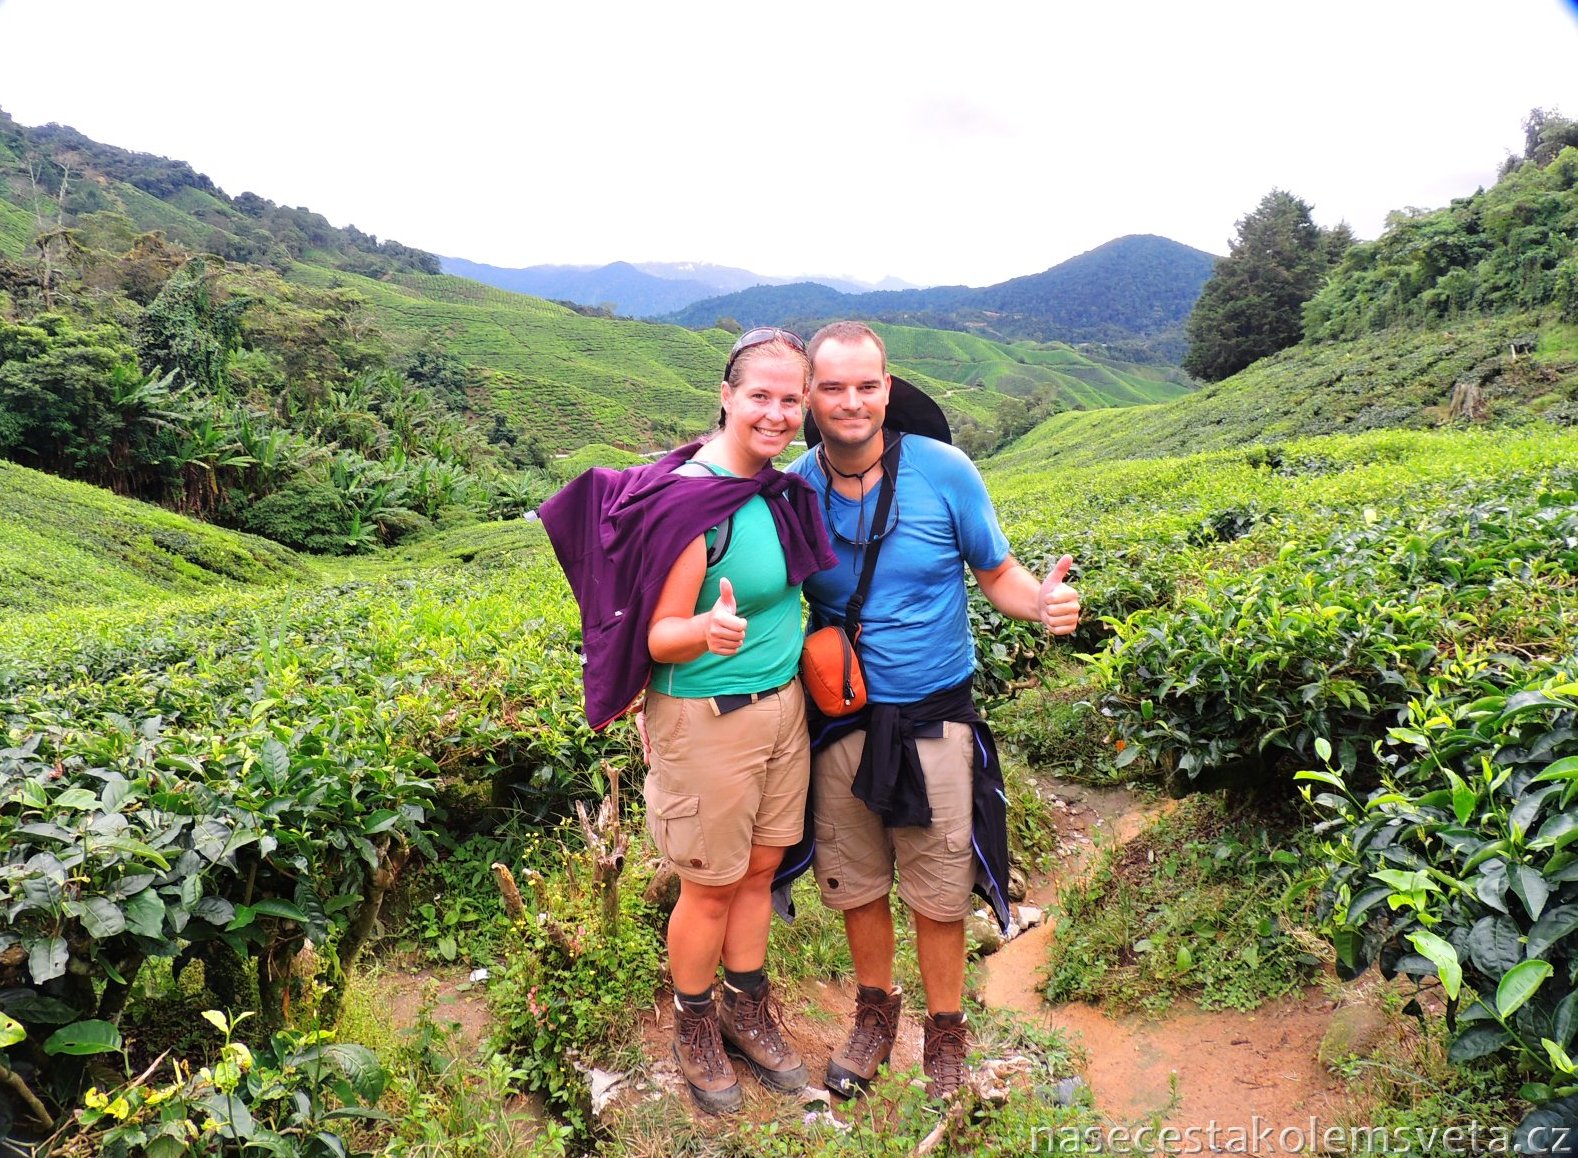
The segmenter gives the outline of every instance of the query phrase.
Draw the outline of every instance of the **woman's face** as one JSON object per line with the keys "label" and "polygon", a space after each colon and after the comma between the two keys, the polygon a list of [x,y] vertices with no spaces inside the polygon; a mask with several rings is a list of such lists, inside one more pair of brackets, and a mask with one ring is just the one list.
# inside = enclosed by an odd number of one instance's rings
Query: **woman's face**
{"label": "woman's face", "polygon": [[803,422],[806,386],[804,361],[793,357],[768,355],[755,357],[738,368],[739,384],[735,388],[724,383],[720,397],[726,416],[724,432],[754,457],[767,462],[783,451],[797,434]]}

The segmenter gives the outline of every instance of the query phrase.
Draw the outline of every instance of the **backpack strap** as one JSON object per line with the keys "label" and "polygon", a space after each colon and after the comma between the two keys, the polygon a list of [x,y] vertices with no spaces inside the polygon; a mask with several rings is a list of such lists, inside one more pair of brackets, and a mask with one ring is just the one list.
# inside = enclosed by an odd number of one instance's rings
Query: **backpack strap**
{"label": "backpack strap", "polygon": [[[732,524],[733,514],[724,519],[715,529],[716,533],[712,541],[708,546],[705,565],[709,568],[715,567],[721,561],[728,549],[732,534]],[[702,463],[691,460],[677,466],[672,473],[693,477],[712,477],[714,473]]]}

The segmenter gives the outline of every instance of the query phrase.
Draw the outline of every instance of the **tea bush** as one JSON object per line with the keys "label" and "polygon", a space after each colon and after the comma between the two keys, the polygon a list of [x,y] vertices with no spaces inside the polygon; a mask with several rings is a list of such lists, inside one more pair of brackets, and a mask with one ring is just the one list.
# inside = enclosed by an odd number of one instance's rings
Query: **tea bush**
{"label": "tea bush", "polygon": [[1578,699],[1578,671],[1570,661],[1559,667],[1465,663],[1411,704],[1406,720],[1380,744],[1381,782],[1373,792],[1358,796],[1336,771],[1304,771],[1300,778],[1335,790],[1315,793],[1312,800],[1331,815],[1322,849],[1327,864],[1323,906],[1343,974],[1355,976],[1375,962],[1386,976],[1437,977],[1448,1002],[1449,1058],[1467,1063],[1502,1051],[1533,1077],[1523,1096],[1542,1103],[1578,1095],[1578,1069],[1571,1059],[1578,1033]]}

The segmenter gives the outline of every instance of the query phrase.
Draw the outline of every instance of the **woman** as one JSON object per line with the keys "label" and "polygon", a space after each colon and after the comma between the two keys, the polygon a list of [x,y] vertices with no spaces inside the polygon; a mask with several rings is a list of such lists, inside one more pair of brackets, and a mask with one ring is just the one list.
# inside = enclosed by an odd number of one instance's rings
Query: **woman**
{"label": "woman", "polygon": [[[717,1114],[738,1108],[743,1096],[724,1049],[742,1056],[765,1086],[783,1092],[797,1091],[806,1082],[806,1065],[785,1038],[764,970],[771,910],[770,886],[784,851],[801,838],[810,768],[804,702],[796,673],[803,636],[799,582],[790,582],[769,495],[754,494],[720,527],[692,540],[669,571],[648,624],[647,644],[654,666],[643,715],[650,770],[644,788],[650,832],[681,878],[680,897],[668,924],[668,951],[675,996],[675,1054],[698,1107]],[[741,478],[759,476],[801,428],[810,372],[802,341],[788,331],[765,329],[742,334],[725,365],[719,431],[696,451],[679,473]],[[713,981],[720,958],[725,970],[721,1010],[713,998]]]}

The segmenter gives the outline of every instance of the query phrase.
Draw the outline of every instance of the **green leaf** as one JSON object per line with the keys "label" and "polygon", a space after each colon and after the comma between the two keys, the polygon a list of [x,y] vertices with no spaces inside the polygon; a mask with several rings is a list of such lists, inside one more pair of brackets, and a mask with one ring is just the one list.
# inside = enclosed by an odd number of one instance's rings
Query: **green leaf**
{"label": "green leaf", "polygon": [[1527,1002],[1554,971],[1550,963],[1542,960],[1526,960],[1515,967],[1502,978],[1497,988],[1495,1000],[1498,1016],[1504,1020]]}
{"label": "green leaf", "polygon": [[66,972],[69,957],[69,949],[64,937],[55,937],[33,941],[29,948],[29,968],[34,982],[37,986],[62,975]]}
{"label": "green leaf", "polygon": [[106,897],[96,896],[82,902],[80,917],[83,927],[91,937],[97,940],[103,940],[114,936],[123,931],[126,926],[125,918],[119,907]]}
{"label": "green leaf", "polygon": [[1554,944],[1578,930],[1578,904],[1568,904],[1555,907],[1544,913],[1529,930],[1526,951],[1528,958],[1542,958]]}
{"label": "green leaf", "polygon": [[1500,977],[1509,971],[1523,959],[1524,953],[1518,928],[1512,920],[1505,916],[1487,916],[1474,923],[1468,939],[1469,958],[1478,969],[1490,977]]}
{"label": "green leaf", "polygon": [[64,791],[55,797],[54,803],[57,808],[81,811],[97,810],[99,806],[99,799],[93,792],[82,788],[72,788]]}
{"label": "green leaf", "polygon": [[1578,990],[1572,990],[1557,1005],[1551,1021],[1551,1028],[1556,1041],[1565,1046],[1571,1045],[1578,1034]]}
{"label": "green leaf", "polygon": [[1478,801],[1477,792],[1454,772],[1447,770],[1450,786],[1454,813],[1459,824],[1466,824],[1472,816]]}
{"label": "green leaf", "polygon": [[170,869],[170,863],[159,850],[143,842],[122,836],[109,839],[103,843],[102,847],[107,847],[151,862],[166,870]]}
{"label": "green leaf", "polygon": [[307,916],[298,906],[281,898],[265,898],[250,907],[253,913],[289,920],[305,925],[309,924]]}
{"label": "green leaf", "polygon": [[1529,845],[1530,849],[1542,849],[1550,847],[1561,848],[1578,838],[1578,817],[1569,812],[1563,812],[1555,815],[1546,821]]}
{"label": "green leaf", "polygon": [[1547,780],[1567,780],[1578,779],[1578,756],[1570,756],[1556,761],[1548,766],[1540,773],[1534,777],[1532,782]]}
{"label": "green leaf", "polygon": [[1452,1042],[1448,1051],[1449,1061],[1459,1064],[1488,1056],[1514,1041],[1512,1035],[1503,1025],[1492,1022],[1476,1022],[1457,1036]]}
{"label": "green leaf", "polygon": [[1538,919],[1550,894],[1550,889],[1543,877],[1537,870],[1529,866],[1520,864],[1513,867],[1509,875],[1510,885],[1513,891],[1523,902],[1531,918]]}
{"label": "green leaf", "polygon": [[1554,1069],[1558,1072],[1569,1075],[1574,1074],[1575,1070],[1574,1063],[1560,1044],[1548,1038],[1542,1038],[1542,1043]]}
{"label": "green leaf", "polygon": [[119,1031],[111,1022],[100,1020],[84,1020],[61,1027],[44,1042],[44,1051],[52,1056],[62,1054],[81,1056],[121,1051],[124,1042]]}
{"label": "green leaf", "polygon": [[135,895],[127,901],[124,910],[127,925],[134,933],[151,938],[160,938],[163,934],[163,926],[165,915],[165,903],[154,890],[148,889]]}
{"label": "green leaf", "polygon": [[290,768],[290,759],[288,750],[278,739],[270,737],[263,745],[259,755],[259,763],[270,777],[277,781],[282,780],[288,775]]}
{"label": "green leaf", "polygon": [[1346,785],[1340,776],[1323,770],[1301,770],[1294,774],[1294,781],[1306,780],[1321,782],[1335,787],[1346,792]]}
{"label": "green leaf", "polygon": [[376,1102],[384,1091],[388,1075],[375,1054],[365,1046],[353,1043],[333,1043],[326,1048],[325,1054],[350,1084],[352,1088],[363,1101],[369,1105]]}
{"label": "green leaf", "polygon": [[19,988],[4,991],[0,996],[3,1001],[4,1011],[31,1024],[61,1025],[76,1020],[79,1015],[77,1008],[60,999],[50,997],[31,989]]}
{"label": "green leaf", "polygon": [[1331,742],[1324,736],[1315,738],[1314,745],[1315,751],[1320,760],[1324,763],[1329,763],[1332,755],[1332,747]]}
{"label": "green leaf", "polygon": [[1456,951],[1451,944],[1435,934],[1425,931],[1416,931],[1408,934],[1408,939],[1419,953],[1435,965],[1447,997],[1455,1000],[1461,988],[1462,972]]}
{"label": "green leaf", "polygon": [[394,810],[384,809],[372,813],[365,823],[362,831],[364,835],[375,835],[383,832],[394,826],[400,818],[400,813]]}
{"label": "green leaf", "polygon": [[22,1024],[3,1012],[0,1012],[0,1051],[27,1038],[27,1030]]}

